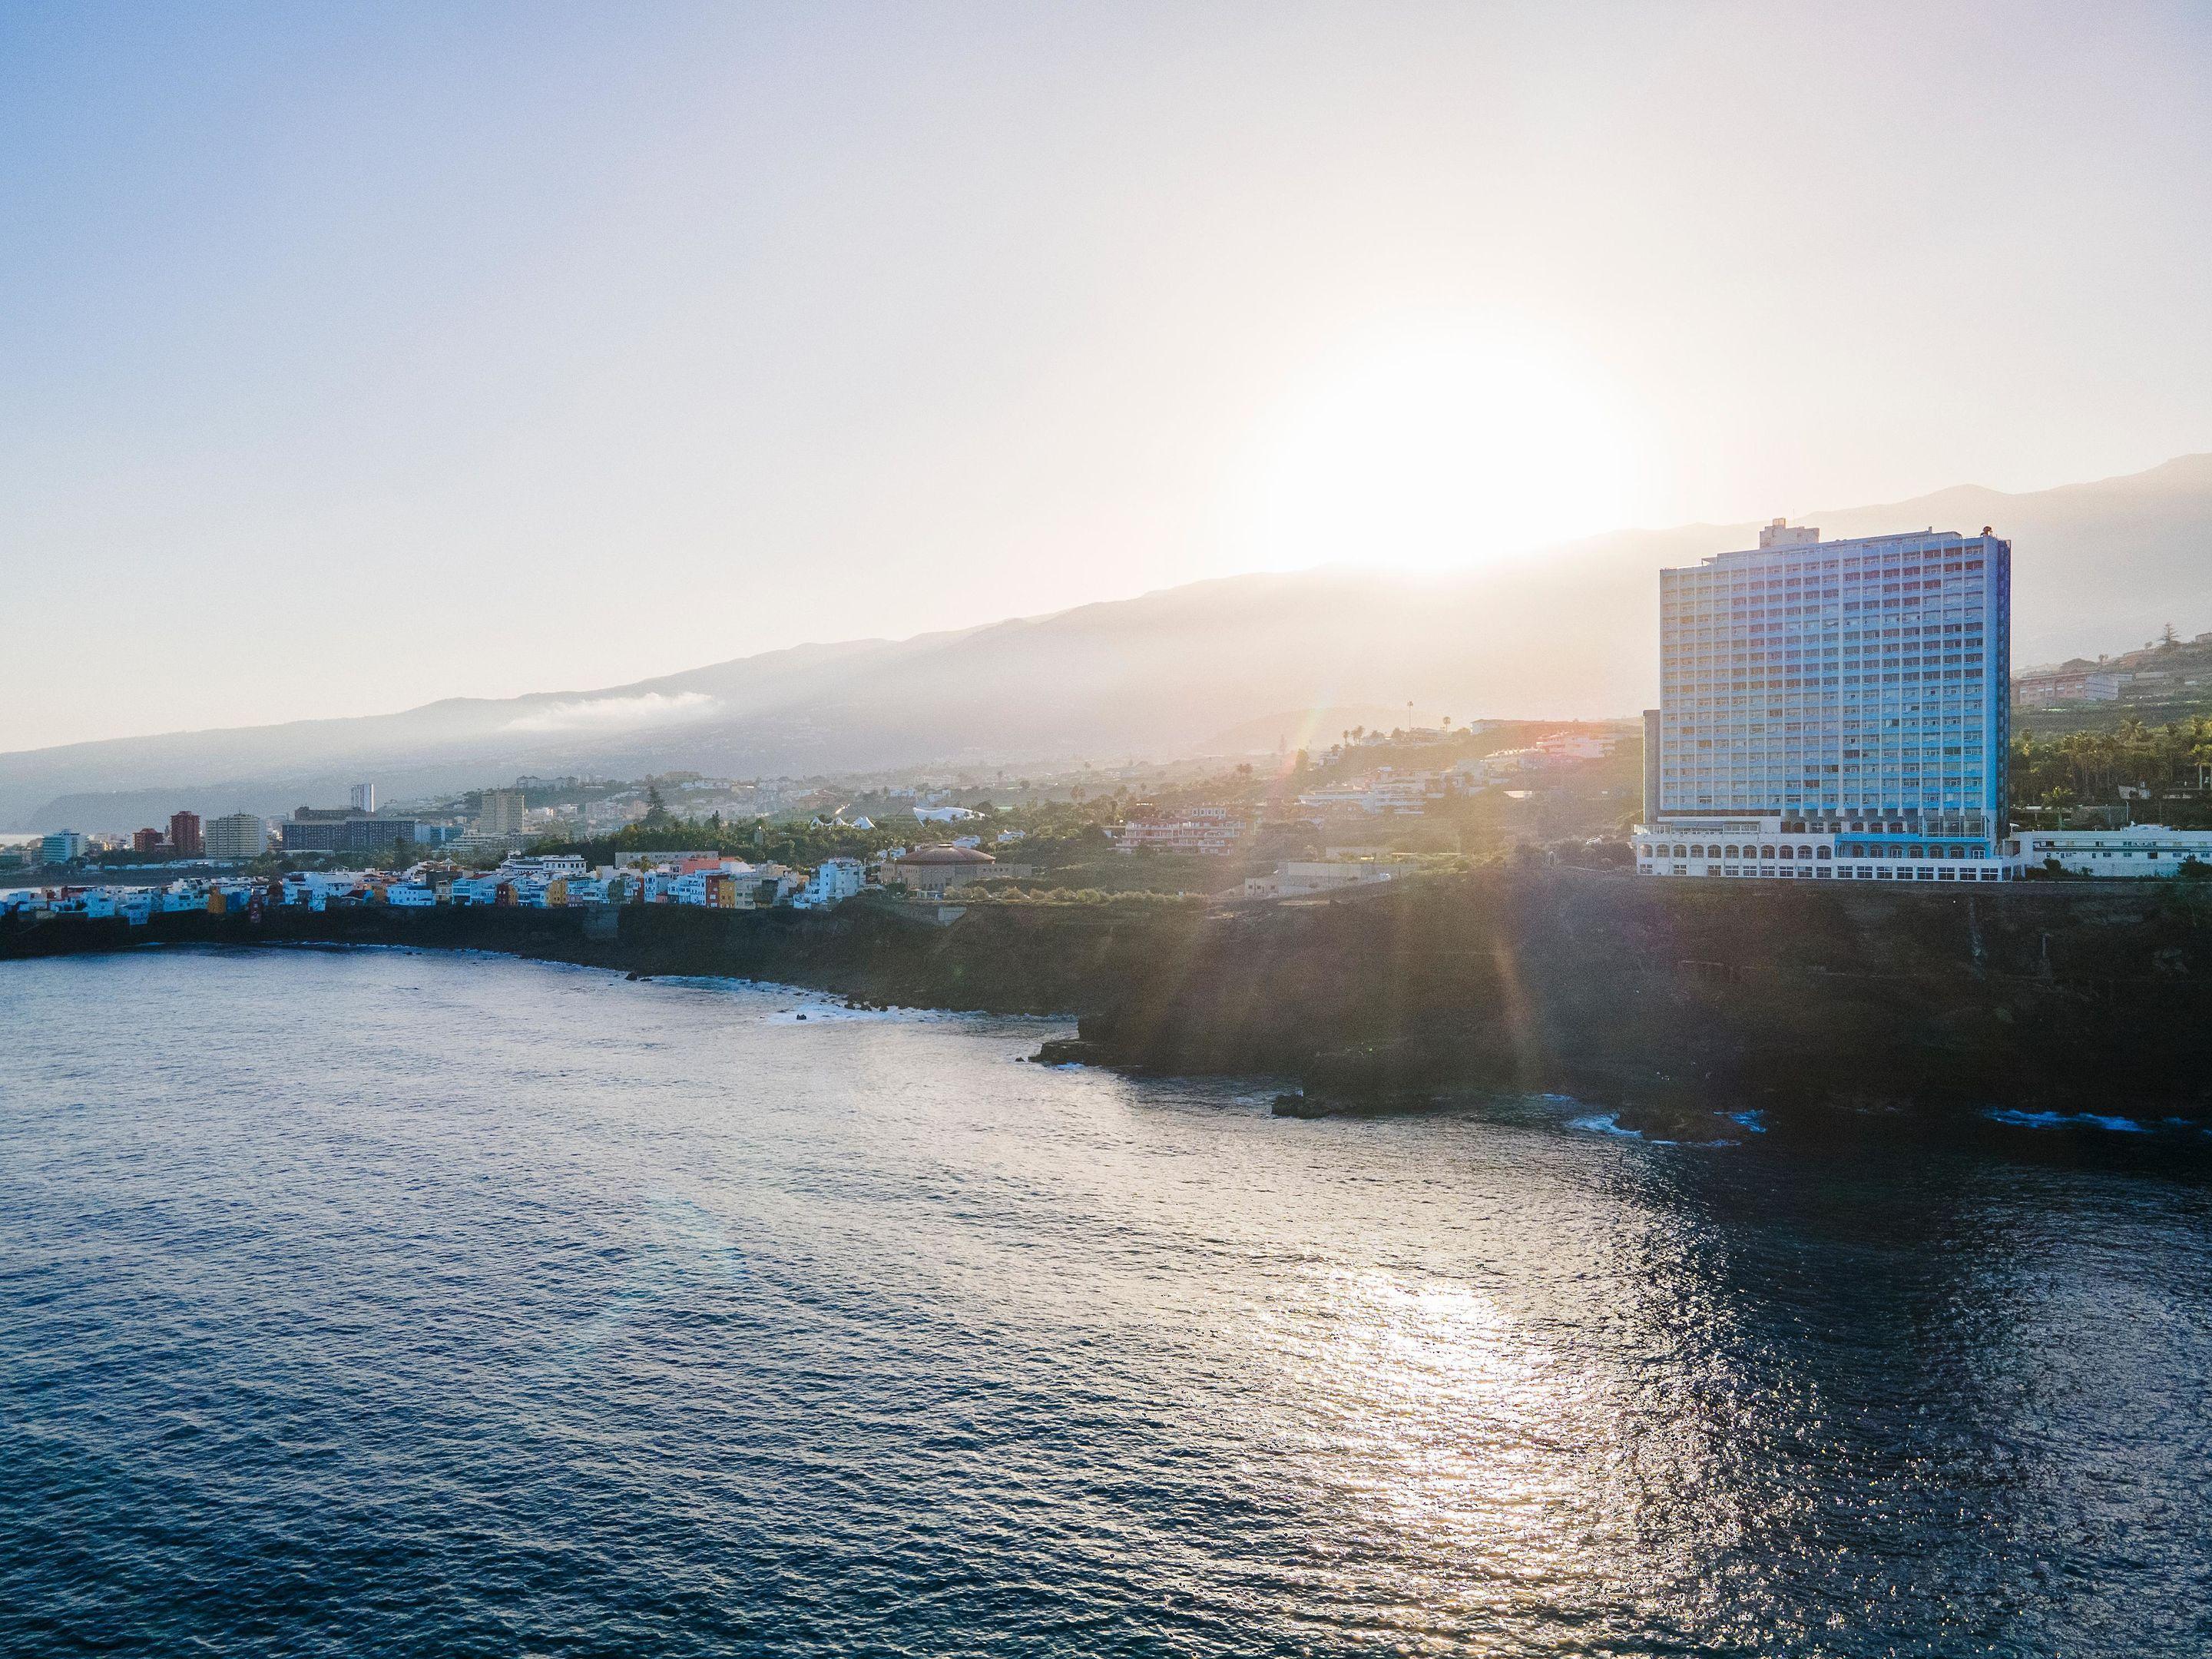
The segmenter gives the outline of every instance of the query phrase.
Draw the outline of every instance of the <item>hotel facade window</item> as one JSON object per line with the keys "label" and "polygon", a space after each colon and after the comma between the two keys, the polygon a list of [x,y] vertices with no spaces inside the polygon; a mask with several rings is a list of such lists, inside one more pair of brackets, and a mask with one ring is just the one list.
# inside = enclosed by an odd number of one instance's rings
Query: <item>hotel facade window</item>
{"label": "hotel facade window", "polygon": [[[1761,532],[1759,547],[1661,572],[1661,707],[1645,714],[1658,754],[1647,757],[1646,818],[1636,837],[1641,873],[1843,879],[2001,879],[2011,872],[1998,856],[2008,828],[2010,544],[1993,535],[1931,532],[1822,543],[1817,530],[1776,522]],[[1759,843],[1702,860],[1693,840],[1685,861],[1674,839],[1701,835]]]}

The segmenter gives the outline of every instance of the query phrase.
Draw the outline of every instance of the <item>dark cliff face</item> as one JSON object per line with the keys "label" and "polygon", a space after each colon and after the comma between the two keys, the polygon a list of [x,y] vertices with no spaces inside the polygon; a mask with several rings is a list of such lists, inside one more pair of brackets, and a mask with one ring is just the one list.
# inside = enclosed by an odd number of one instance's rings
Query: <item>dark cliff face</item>
{"label": "dark cliff face", "polygon": [[884,1003],[1080,1016],[1080,1040],[1060,1054],[1145,1071],[1297,1074],[1318,1102],[1413,1102],[1455,1089],[1555,1090],[1596,1101],[1659,1105],[1688,1100],[1880,1111],[1904,1106],[2127,1103],[2130,1110],[2200,1114],[2212,1097],[2212,894],[2176,884],[1887,889],[1836,884],[1666,883],[1597,875],[1497,873],[1424,880],[1352,899],[1209,913],[1202,905],[974,906],[959,914],[862,902],[820,916],[635,907],[617,913],[489,910],[275,912],[254,933],[241,917],[165,916],[152,929],[52,922],[0,937],[0,955],[169,939],[261,939],[476,946],[653,974],[721,974],[806,984]]}
{"label": "dark cliff face", "polygon": [[1215,926],[1083,1025],[1082,1036],[1103,1058],[1164,1070],[1295,1069],[1312,1092],[1355,1100],[1471,1086],[1557,1089],[1597,1099],[1729,1098],[1753,1104],[2042,1103],[2116,1091],[2141,1103],[2196,1112],[2212,1093],[2212,902],[2172,884],[2136,891],[2027,886],[1987,891],[1640,882],[1627,878],[1495,878],[1417,884],[1383,901],[1261,914]]}

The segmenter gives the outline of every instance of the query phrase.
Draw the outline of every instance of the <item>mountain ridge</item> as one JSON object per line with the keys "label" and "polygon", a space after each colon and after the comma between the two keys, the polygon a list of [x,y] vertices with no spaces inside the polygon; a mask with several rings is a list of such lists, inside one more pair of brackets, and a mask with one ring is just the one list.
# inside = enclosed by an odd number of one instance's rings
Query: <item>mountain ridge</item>
{"label": "mountain ridge", "polygon": [[[1298,709],[1418,706],[1458,717],[1604,718],[1633,714],[1656,688],[1656,570],[1751,543],[1751,524],[1606,532],[1496,568],[1422,577],[1339,563],[1297,573],[1243,573],[906,638],[808,641],[609,687],[440,701],[390,713],[109,738],[0,755],[0,827],[121,830],[174,811],[282,812],[303,801],[341,800],[346,782],[367,777],[393,798],[493,782],[522,773],[596,771],[623,776],[680,767],[746,775],[817,775],[911,768],[1188,757],[1222,734]],[[1898,501],[1803,514],[1831,539],[1932,526],[1972,532],[1988,522],[2014,542],[2015,660],[2089,654],[2179,618],[2212,626],[2212,454],[2179,456],[2144,471],[2012,494],[1967,483]]]}

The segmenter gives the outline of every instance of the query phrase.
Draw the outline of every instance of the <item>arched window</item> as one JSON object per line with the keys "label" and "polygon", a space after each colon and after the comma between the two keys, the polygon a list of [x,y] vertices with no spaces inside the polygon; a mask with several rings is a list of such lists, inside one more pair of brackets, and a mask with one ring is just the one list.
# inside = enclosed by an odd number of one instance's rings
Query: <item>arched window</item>
{"label": "arched window", "polygon": [[1784,860],[1791,860],[1796,855],[1792,847],[1785,845],[1778,848],[1778,857]]}
{"label": "arched window", "polygon": [[1925,850],[1923,847],[1917,845],[1911,847],[1909,850],[1908,857],[1917,860],[1925,856]]}
{"label": "arched window", "polygon": [[1678,844],[1673,848],[1672,856],[1677,859],[1680,859],[1689,856],[1685,846]]}
{"label": "arched window", "polygon": [[1760,848],[1759,855],[1763,859],[1772,860],[1776,857],[1776,848],[1771,846],[1765,846]]}
{"label": "arched window", "polygon": [[1739,848],[1735,845],[1729,845],[1725,848],[1723,856],[1729,859],[1736,859],[1739,855]]}
{"label": "arched window", "polygon": [[1826,847],[1822,847],[1816,849],[1815,857],[1820,860],[1827,860],[1831,858],[1831,850]]}

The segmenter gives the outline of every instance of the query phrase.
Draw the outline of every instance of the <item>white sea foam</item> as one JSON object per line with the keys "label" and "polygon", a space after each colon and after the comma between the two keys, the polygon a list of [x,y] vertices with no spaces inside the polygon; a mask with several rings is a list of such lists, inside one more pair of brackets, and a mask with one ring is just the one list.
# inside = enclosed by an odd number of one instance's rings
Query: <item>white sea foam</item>
{"label": "white sea foam", "polygon": [[1986,1114],[1990,1120],[2012,1126],[2035,1128],[2055,1128],[2067,1127],[2090,1127],[2113,1133],[2148,1133],[2146,1126],[2124,1116],[2085,1112],[2067,1114],[2052,1111],[2031,1112],[2014,1109],[1994,1109]]}
{"label": "white sea foam", "polygon": [[1570,1127],[1623,1139],[1627,1139],[1657,1146],[1673,1146],[1679,1143],[1668,1139],[1649,1137],[1640,1131],[1622,1126],[1614,1114],[1595,1114],[1571,1120]]}

